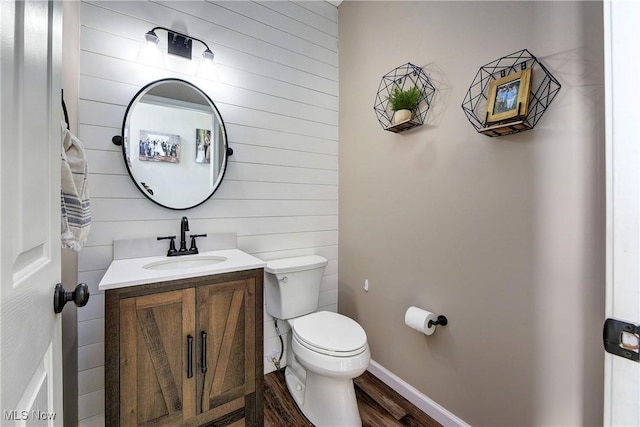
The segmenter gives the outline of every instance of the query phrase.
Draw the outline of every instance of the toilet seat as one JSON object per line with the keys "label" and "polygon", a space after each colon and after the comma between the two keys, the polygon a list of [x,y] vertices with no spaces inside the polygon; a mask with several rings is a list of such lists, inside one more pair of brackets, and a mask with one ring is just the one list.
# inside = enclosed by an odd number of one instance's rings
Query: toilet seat
{"label": "toilet seat", "polygon": [[303,346],[314,352],[335,357],[349,357],[357,355],[363,352],[368,348],[366,334],[363,328],[355,321],[347,317],[334,312],[320,311],[294,319],[291,326],[294,338]]}

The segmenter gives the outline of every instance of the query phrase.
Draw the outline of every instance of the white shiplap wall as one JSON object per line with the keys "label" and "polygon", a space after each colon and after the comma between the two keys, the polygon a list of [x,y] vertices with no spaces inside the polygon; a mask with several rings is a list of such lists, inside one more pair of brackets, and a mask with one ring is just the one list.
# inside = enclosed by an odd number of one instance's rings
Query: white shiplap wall
{"label": "white shiplap wall", "polygon": [[[337,295],[338,190],[337,133],[338,101],[337,8],[325,1],[209,2],[83,1],[81,5],[79,135],[86,147],[89,164],[93,222],[88,244],[79,254],[79,280],[90,285],[92,296],[88,306],[78,311],[79,417],[83,426],[100,421],[104,408],[104,296],[97,289],[97,285],[112,259],[112,240],[153,237],[178,229],[181,215],[187,214],[193,232],[235,232],[238,236],[238,247],[264,260],[307,254],[321,254],[330,260],[323,279],[320,304],[325,309],[336,311]],[[111,136],[119,134],[126,107],[137,91],[148,82],[164,77],[176,77],[190,81],[199,86],[214,100],[226,124],[230,146],[234,149],[224,181],[211,200],[189,211],[174,211],[158,207],[146,199],[129,180],[119,147],[111,144]],[[204,40],[216,54],[220,80],[216,82],[194,78],[196,62],[165,56],[165,69],[150,68],[137,63],[136,58],[144,33],[155,26],[164,26]],[[275,334],[272,319],[265,315],[265,355],[279,350],[279,341]],[[161,30],[158,34],[166,50],[166,33]],[[194,42],[194,59],[200,55],[200,45]],[[271,363],[265,363],[265,373],[273,369]]]}

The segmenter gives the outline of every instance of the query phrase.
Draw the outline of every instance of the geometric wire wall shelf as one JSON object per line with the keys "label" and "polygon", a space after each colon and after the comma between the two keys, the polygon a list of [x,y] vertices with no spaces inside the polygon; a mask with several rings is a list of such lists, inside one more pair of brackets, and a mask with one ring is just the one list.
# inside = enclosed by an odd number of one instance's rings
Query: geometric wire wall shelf
{"label": "geometric wire wall shelf", "polygon": [[[425,120],[436,90],[434,86],[424,71],[419,67],[410,63],[407,63],[391,71],[382,77],[376,97],[374,106],[374,110],[382,127],[386,130],[397,133],[410,129],[423,124]],[[415,87],[419,88],[420,94],[418,106],[413,110],[411,118],[403,122],[392,124],[393,112],[390,107],[389,102],[389,98],[394,89],[405,90]]]}
{"label": "geometric wire wall shelf", "polygon": [[[492,137],[511,134],[532,129],[536,125],[559,91],[561,86],[555,77],[526,48],[486,64],[479,69],[463,101],[462,108],[469,121],[479,133]],[[531,67],[532,73],[530,89],[529,106],[526,117],[521,117],[514,121],[506,121],[487,124],[488,89],[491,82],[514,73],[524,70]]]}

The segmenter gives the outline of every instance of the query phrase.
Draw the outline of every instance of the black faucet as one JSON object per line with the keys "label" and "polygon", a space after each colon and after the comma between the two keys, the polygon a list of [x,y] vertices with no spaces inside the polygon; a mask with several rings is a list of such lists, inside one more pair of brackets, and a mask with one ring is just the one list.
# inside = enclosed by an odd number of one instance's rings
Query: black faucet
{"label": "black faucet", "polygon": [[183,216],[181,220],[181,236],[179,252],[182,253],[187,252],[186,243],[186,237],[185,235],[186,231],[189,231],[189,225],[188,220],[186,216]]}
{"label": "black faucet", "polygon": [[171,236],[157,237],[157,240],[163,240],[165,239],[170,240],[170,246],[166,256],[177,256],[194,254],[198,254],[199,251],[196,245],[196,238],[201,237],[206,237],[208,234],[190,234],[191,241],[189,250],[186,246],[186,232],[189,231],[189,226],[188,219],[185,215],[181,220],[180,249],[176,250],[174,241],[176,236]]}

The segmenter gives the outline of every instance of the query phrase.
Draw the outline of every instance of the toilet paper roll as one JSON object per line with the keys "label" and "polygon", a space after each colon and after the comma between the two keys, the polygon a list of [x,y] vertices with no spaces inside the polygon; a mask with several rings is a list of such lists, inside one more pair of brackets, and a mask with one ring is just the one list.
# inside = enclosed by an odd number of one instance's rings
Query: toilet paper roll
{"label": "toilet paper roll", "polygon": [[413,306],[406,311],[405,318],[405,324],[410,327],[426,335],[430,335],[434,333],[436,328],[436,325],[429,326],[430,322],[431,321],[435,322],[437,320],[437,316],[433,313]]}

